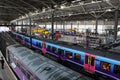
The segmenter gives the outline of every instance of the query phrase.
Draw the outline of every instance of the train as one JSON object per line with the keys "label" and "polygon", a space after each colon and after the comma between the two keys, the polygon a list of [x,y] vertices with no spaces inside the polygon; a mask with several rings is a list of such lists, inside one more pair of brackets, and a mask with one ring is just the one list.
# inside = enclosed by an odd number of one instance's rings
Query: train
{"label": "train", "polygon": [[56,41],[43,39],[37,39],[33,37],[31,38],[28,36],[23,35],[15,32],[13,32],[13,34],[16,39],[17,40],[22,42],[20,43],[26,43],[24,44],[30,46],[30,42],[31,43],[33,48],[41,50],[44,54],[48,54],[53,56],[57,58],[71,63],[80,66],[78,67],[82,67],[84,70],[85,71],[91,74],[93,74],[97,76],[101,76],[107,80],[107,79],[110,80],[120,80],[120,56],[119,54],[115,54],[106,52],[98,51],[100,50],[95,50],[87,48],[84,48],[77,45],[73,46],[75,45],[64,45],[63,42]]}
{"label": "train", "polygon": [[18,80],[94,80],[90,78],[83,75],[68,68],[60,64],[45,57],[39,54],[37,54],[31,50],[19,44],[12,44],[14,45],[9,45],[6,49],[6,59],[8,63],[12,69],[16,74],[18,78]]}

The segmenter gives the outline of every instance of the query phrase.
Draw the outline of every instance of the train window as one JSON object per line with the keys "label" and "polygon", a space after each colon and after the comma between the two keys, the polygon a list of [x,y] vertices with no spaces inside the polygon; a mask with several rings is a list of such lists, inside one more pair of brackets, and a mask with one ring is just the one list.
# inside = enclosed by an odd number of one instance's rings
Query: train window
{"label": "train window", "polygon": [[40,45],[38,44],[40,43],[36,42],[36,46]]}
{"label": "train window", "polygon": [[114,65],[114,72],[115,74],[119,74],[120,76],[120,66],[116,65]]}
{"label": "train window", "polygon": [[58,49],[58,54],[63,55],[64,55],[64,50],[60,49]]}
{"label": "train window", "polygon": [[22,37],[19,38],[22,39]]}
{"label": "train window", "polygon": [[43,42],[42,44],[42,48],[46,48],[46,43]]}
{"label": "train window", "polygon": [[21,35],[20,37],[19,35],[19,39],[22,39]]}
{"label": "train window", "polygon": [[85,59],[85,64],[90,64],[88,65],[94,66],[94,61],[95,59],[94,58],[90,56],[86,56]]}
{"label": "train window", "polygon": [[47,50],[50,51],[51,47],[51,46],[48,45]]}
{"label": "train window", "polygon": [[38,45],[41,49],[41,43],[38,43]]}
{"label": "train window", "polygon": [[110,71],[110,65],[111,67],[110,63],[104,62],[101,61],[100,65],[101,69],[105,70],[106,71]]}
{"label": "train window", "polygon": [[55,53],[56,53],[57,48],[53,47],[52,48],[52,52]]}
{"label": "train window", "polygon": [[68,58],[72,58],[72,52],[66,51],[66,55]]}
{"label": "train window", "polygon": [[88,64],[88,56],[85,56],[85,64]]}
{"label": "train window", "polygon": [[30,42],[29,41],[26,37],[25,40],[26,42]]}
{"label": "train window", "polygon": [[75,53],[74,56],[74,60],[79,61],[80,61],[80,54]]}
{"label": "train window", "polygon": [[91,65],[91,63],[92,57],[90,56],[88,56],[88,64]]}
{"label": "train window", "polygon": [[91,65],[94,66],[94,60],[95,60],[92,56]]}

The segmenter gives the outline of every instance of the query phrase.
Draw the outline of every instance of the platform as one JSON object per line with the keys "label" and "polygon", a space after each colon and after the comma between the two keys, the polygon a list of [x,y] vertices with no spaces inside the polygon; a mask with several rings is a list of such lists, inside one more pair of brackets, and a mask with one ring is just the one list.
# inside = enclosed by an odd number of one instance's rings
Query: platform
{"label": "platform", "polygon": [[[17,80],[16,76],[14,74],[8,65],[5,59],[4,58],[5,63],[4,64],[4,69],[1,68],[1,61],[0,64],[0,80]],[[0,58],[2,55],[1,50],[0,52]]]}
{"label": "platform", "polygon": [[111,52],[120,54],[120,46],[118,46],[116,47],[108,50]]}

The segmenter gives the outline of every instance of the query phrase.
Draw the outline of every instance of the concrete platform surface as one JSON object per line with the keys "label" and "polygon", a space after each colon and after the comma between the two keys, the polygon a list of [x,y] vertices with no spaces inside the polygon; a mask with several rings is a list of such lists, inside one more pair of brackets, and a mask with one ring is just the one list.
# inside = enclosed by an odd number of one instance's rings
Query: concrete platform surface
{"label": "concrete platform surface", "polygon": [[[18,80],[8,65],[5,59],[4,60],[5,64],[4,62],[4,69],[1,68],[1,61],[0,63],[0,80]],[[1,56],[3,56],[0,50],[0,60],[1,60]]]}

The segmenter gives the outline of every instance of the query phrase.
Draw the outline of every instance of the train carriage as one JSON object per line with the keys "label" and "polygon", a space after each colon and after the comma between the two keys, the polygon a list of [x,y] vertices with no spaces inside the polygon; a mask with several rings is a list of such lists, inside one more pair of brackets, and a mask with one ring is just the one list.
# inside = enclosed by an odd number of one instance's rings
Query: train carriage
{"label": "train carriage", "polygon": [[[37,42],[41,43],[40,44],[37,49],[39,49],[43,51],[48,54],[55,56],[56,58],[64,60],[69,62],[72,63],[79,65],[79,66],[84,68],[84,70],[92,74],[96,74],[102,76],[106,78],[109,78],[111,80],[120,80],[120,55],[118,54],[109,53],[96,50],[94,50],[87,48],[83,48],[77,45],[73,46],[75,45],[65,45],[61,42],[53,41],[52,40],[38,39],[32,38],[32,42],[35,47],[37,46]],[[44,48],[43,46],[44,43]]]}
{"label": "train carriage", "polygon": [[39,55],[35,53],[29,49],[18,44],[13,45],[9,46],[6,49],[7,56],[6,57],[7,61],[10,65],[13,70],[19,78],[21,80],[92,80],[92,79],[82,75],[72,70],[57,63],[39,54]]}
{"label": "train carriage", "polygon": [[30,46],[30,37],[29,36],[25,36],[21,34],[13,32],[14,38],[21,43],[27,46]]}

